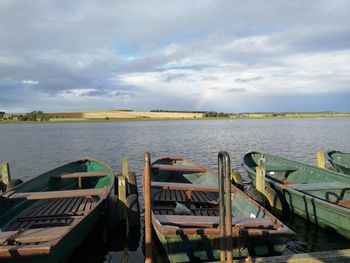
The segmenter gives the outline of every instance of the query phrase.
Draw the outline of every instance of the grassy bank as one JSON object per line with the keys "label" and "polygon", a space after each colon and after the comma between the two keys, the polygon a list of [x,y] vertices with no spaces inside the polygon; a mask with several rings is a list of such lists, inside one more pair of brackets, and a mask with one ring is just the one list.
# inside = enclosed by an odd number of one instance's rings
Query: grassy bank
{"label": "grassy bank", "polygon": [[228,117],[205,117],[198,115],[178,115],[162,113],[163,114],[158,114],[138,113],[131,116],[119,115],[112,115],[110,114],[106,116],[101,112],[94,112],[87,115],[82,118],[50,118],[46,120],[40,121],[31,121],[9,120],[0,120],[0,124],[25,123],[45,123],[78,122],[109,122],[132,121],[152,121],[175,120],[219,120],[232,119],[230,120],[239,119],[275,119],[298,118],[331,118],[350,117],[350,113],[248,113],[238,114]]}

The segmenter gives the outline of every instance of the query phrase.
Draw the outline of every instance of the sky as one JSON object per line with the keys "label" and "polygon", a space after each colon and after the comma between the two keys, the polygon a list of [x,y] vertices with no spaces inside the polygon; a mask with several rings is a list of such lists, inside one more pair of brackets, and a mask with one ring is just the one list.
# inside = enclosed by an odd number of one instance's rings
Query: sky
{"label": "sky", "polygon": [[130,109],[144,111],[157,109],[174,110],[240,112],[285,111],[321,111],[326,110],[350,112],[350,0],[295,0],[291,1],[269,0],[197,0],[151,0],[145,1],[91,0],[0,0],[0,111],[11,112],[22,112],[34,110],[55,111]]}

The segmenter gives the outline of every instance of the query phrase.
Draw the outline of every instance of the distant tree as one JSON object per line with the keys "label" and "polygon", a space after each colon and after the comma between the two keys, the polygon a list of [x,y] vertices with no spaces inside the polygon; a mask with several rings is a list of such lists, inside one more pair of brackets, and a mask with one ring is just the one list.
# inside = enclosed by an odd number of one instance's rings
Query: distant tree
{"label": "distant tree", "polygon": [[5,114],[5,112],[0,112],[0,119],[4,119],[3,118]]}
{"label": "distant tree", "polygon": [[45,115],[43,111],[35,111],[37,110],[30,112],[25,115],[19,115],[18,118],[21,121],[36,121],[40,120],[41,121],[45,121],[49,120],[49,118],[45,116]]}

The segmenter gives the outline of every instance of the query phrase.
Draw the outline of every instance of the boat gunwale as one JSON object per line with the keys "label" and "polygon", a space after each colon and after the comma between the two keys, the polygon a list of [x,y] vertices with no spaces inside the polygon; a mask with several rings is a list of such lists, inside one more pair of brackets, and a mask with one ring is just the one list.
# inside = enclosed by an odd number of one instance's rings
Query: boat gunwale
{"label": "boat gunwale", "polygon": [[296,164],[298,165],[307,166],[307,167],[321,171],[325,172],[324,171],[332,173],[337,174],[337,176],[341,175],[340,176],[345,178],[348,179],[350,178],[349,175],[344,174],[336,171],[326,170],[323,168],[304,163],[299,161],[291,160],[281,157],[270,154],[262,153],[264,152],[254,151],[247,151],[243,156],[241,160],[241,165],[245,170],[245,167],[249,167],[250,166],[246,165],[245,160],[244,162],[246,156],[253,154],[260,154],[269,155],[275,158],[277,158],[283,161],[291,162]]}
{"label": "boat gunwale", "polygon": [[338,166],[339,166],[344,169],[350,169],[350,165],[344,164],[339,162],[332,157],[333,154],[339,154],[343,155],[345,154],[350,156],[350,153],[346,153],[341,151],[335,150],[331,150],[326,152],[326,157],[328,161],[333,165],[331,166],[335,166],[332,164],[334,163]]}
{"label": "boat gunwale", "polygon": [[[102,161],[97,159],[94,157],[85,157],[87,158],[83,158],[73,161],[72,161],[56,167],[40,174],[6,191],[0,194],[0,198],[4,196],[3,195],[11,191],[17,192],[15,191],[26,185],[28,185],[34,181],[38,178],[44,177],[48,174],[56,170],[65,166],[72,165],[73,165],[78,162],[82,161],[85,162],[89,161],[93,161],[100,164],[108,169],[111,174],[112,178],[112,182],[114,182],[113,170],[112,169],[108,164]],[[110,185],[112,186],[108,186],[108,192],[111,190],[113,183]],[[109,176],[111,175],[106,175]]]}

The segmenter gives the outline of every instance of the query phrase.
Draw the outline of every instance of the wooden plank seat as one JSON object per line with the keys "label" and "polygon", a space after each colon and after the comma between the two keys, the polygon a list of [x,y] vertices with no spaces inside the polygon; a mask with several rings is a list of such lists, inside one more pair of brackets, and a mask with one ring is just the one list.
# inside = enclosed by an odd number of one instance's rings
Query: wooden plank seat
{"label": "wooden plank seat", "polygon": [[189,202],[193,204],[217,204],[217,200],[215,200],[205,192],[203,191],[195,191],[179,189],[165,189],[163,188],[152,197],[153,202],[164,203],[172,203],[177,202],[181,203],[185,202]]}
{"label": "wooden plank seat", "polygon": [[90,172],[83,172],[71,173],[59,175],[54,176],[51,178],[60,179],[67,179],[74,178],[91,177],[104,177],[108,175],[108,173],[104,171],[94,171]]}
{"label": "wooden plank seat", "polygon": [[265,164],[264,167],[266,172],[291,172],[295,171],[299,168],[298,166],[284,165],[269,164]]}
{"label": "wooden plank seat", "polygon": [[197,166],[185,166],[175,165],[159,164],[155,164],[150,168],[155,169],[157,169],[161,171],[173,171],[184,172],[203,173],[207,171],[208,170],[203,167]]}
{"label": "wooden plank seat", "polygon": [[[213,228],[217,228],[219,225],[219,216],[203,216],[181,215],[155,215],[156,220],[158,220],[160,224],[164,225],[168,225],[180,227],[194,227]],[[232,218],[232,226],[236,225],[240,225],[246,228],[253,228],[260,229],[258,228],[271,229],[275,229],[277,226],[271,219],[267,218]]]}
{"label": "wooden plank seat", "polygon": [[79,188],[82,188],[82,180],[83,178],[92,177],[104,177],[108,175],[108,173],[104,171],[92,171],[90,172],[81,172],[71,173],[54,176],[51,178],[56,179],[66,179],[77,178],[78,180],[78,184]]}
{"label": "wooden plank seat", "polygon": [[174,190],[178,190],[193,191],[212,192],[218,192],[218,186],[209,185],[203,184],[180,183],[159,182],[158,182],[151,182],[151,188],[156,188]]}
{"label": "wooden plank seat", "polygon": [[9,199],[18,199],[35,200],[48,199],[65,198],[72,197],[91,196],[106,195],[108,191],[107,187],[102,188],[83,189],[71,190],[56,191],[38,192],[32,192],[14,193],[8,196]]}
{"label": "wooden plank seat", "polygon": [[335,203],[346,208],[350,208],[350,200],[346,200],[340,199],[342,200],[339,200]]}
{"label": "wooden plank seat", "polygon": [[35,206],[28,211],[24,214],[16,218],[10,226],[10,230],[15,230],[36,228],[40,227],[41,228],[59,226],[65,226],[69,225],[73,222],[75,218],[82,216],[89,211],[95,206],[95,202],[91,198],[81,197],[75,197],[73,198],[52,199],[44,201],[42,204]]}
{"label": "wooden plank seat", "polygon": [[[195,215],[202,216],[219,216],[219,208],[217,207],[191,207],[190,210],[190,215],[197,216]],[[156,207],[152,207],[152,210],[155,215],[175,215],[174,209],[173,207],[155,206]]]}
{"label": "wooden plank seat", "polygon": [[185,190],[178,190],[160,189],[160,191],[155,194],[152,199],[153,203],[152,211],[156,214],[163,214],[174,215],[174,209],[176,206],[176,202],[181,203],[189,207],[191,215],[219,216],[218,202],[215,200],[206,193],[201,191],[195,191],[188,195]]}
{"label": "wooden plank seat", "polygon": [[[70,228],[68,226],[64,227],[42,228],[29,229],[22,233],[16,237],[16,241],[17,241],[23,244],[26,244],[42,242],[47,242],[58,238],[67,232]],[[6,231],[0,232],[0,244],[5,244],[6,244],[6,240],[7,240],[16,234],[18,232],[15,230],[13,231]]]}

